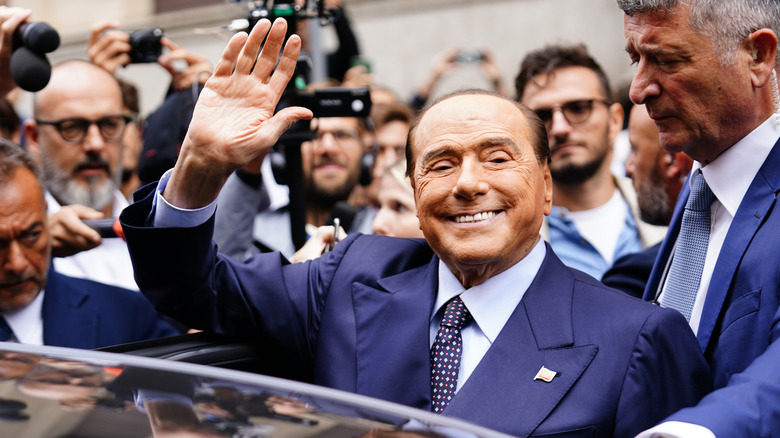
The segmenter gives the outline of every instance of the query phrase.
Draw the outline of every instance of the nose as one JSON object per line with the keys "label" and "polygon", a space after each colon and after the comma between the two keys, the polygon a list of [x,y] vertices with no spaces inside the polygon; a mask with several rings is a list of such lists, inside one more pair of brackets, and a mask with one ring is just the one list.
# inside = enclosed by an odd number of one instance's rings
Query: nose
{"label": "nose", "polygon": [[475,159],[465,159],[461,167],[457,182],[453,188],[453,194],[458,197],[468,200],[473,200],[482,195],[488,192],[490,187],[483,169],[480,163]]}
{"label": "nose", "polygon": [[554,138],[567,138],[571,132],[572,126],[564,116],[562,110],[558,109],[552,111],[548,135],[548,140],[552,143]]}
{"label": "nose", "polygon": [[637,64],[636,71],[629,90],[629,96],[632,102],[638,105],[644,104],[648,98],[656,96],[660,94],[660,87],[654,76],[653,68],[644,60],[642,58]]}
{"label": "nose", "polygon": [[3,268],[6,272],[12,273],[18,275],[24,273],[27,268],[29,263],[19,242],[13,239],[7,246],[4,251]]}
{"label": "nose", "polygon": [[392,236],[389,225],[391,218],[390,219],[391,213],[388,208],[382,207],[377,213],[372,223],[372,227],[374,234],[388,236]]}
{"label": "nose", "polygon": [[97,124],[93,123],[88,126],[86,134],[84,139],[82,143],[85,151],[90,152],[99,152],[103,150],[105,146],[105,141],[103,137]]}

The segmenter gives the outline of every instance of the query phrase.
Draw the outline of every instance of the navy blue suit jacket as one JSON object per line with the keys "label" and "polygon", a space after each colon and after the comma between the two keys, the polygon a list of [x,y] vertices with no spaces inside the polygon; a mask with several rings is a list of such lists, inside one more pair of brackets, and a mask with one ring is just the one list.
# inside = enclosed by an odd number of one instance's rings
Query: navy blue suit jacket
{"label": "navy blue suit jacket", "polygon": [[[697,335],[700,346],[713,372],[715,391],[697,406],[674,415],[670,419],[703,425],[720,437],[780,436],[780,313],[778,303],[780,296],[780,211],[775,211],[780,184],[780,141],[774,147],[756,175],[740,205],[729,229],[716,263],[705,302]],[[685,184],[678,200],[668,234],[662,245],[645,293],[645,299],[652,300],[656,296],[660,281],[680,229],[683,209],[689,194],[688,184]]]}
{"label": "navy blue suit jacket", "polygon": [[43,324],[43,339],[44,345],[89,349],[174,335],[179,334],[151,305],[142,295],[137,292],[88,280],[65,276],[49,269],[42,306]]}
{"label": "navy blue suit jacket", "polygon": [[[331,387],[430,410],[430,361],[429,322],[436,293],[438,259],[424,240],[352,235],[316,261],[291,265],[278,253],[260,254],[242,264],[219,254],[211,241],[213,220],[194,228],[155,229],[146,226],[151,207],[151,196],[125,209],[121,216],[140,288],[160,311],[179,318],[188,325],[217,332],[256,336],[257,342],[280,353],[270,360],[284,361],[299,372],[298,378]],[[682,406],[692,405],[710,388],[709,372],[690,329],[679,313],[654,306],[607,288],[589,276],[565,267],[549,247],[540,271],[494,343],[443,413],[515,435],[630,437]],[[542,366],[558,373],[550,383],[533,379]]]}

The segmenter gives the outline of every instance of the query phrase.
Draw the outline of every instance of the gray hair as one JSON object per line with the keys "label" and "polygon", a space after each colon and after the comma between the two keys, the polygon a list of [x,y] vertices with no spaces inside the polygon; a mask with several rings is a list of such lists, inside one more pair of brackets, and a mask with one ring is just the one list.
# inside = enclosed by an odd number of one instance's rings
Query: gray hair
{"label": "gray hair", "polygon": [[28,151],[12,141],[6,139],[0,138],[0,185],[4,185],[8,183],[14,171],[19,168],[26,168],[31,171],[38,181],[39,185],[43,192],[43,187],[41,181],[39,169],[35,161]]}
{"label": "gray hair", "polygon": [[[780,3],[776,0],[617,0],[618,7],[628,15],[641,14],[651,12],[663,12],[674,13],[675,9],[681,6],[690,5],[690,22],[691,28],[711,38],[714,50],[719,54],[721,64],[727,65],[735,62],[734,55],[742,42],[754,31],[766,28],[780,35]],[[780,51],[775,63],[780,62]]]}

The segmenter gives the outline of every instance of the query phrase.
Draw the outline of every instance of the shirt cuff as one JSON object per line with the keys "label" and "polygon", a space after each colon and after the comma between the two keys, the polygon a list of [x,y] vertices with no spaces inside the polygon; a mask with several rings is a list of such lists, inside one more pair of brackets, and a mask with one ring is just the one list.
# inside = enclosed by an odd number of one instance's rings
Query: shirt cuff
{"label": "shirt cuff", "polygon": [[155,228],[169,228],[178,227],[189,228],[201,225],[209,220],[214,214],[216,210],[216,200],[206,206],[196,209],[185,209],[174,206],[164,199],[162,194],[169,180],[172,170],[172,168],[161,177],[156,190],[156,194],[153,203],[154,220],[153,223]]}
{"label": "shirt cuff", "polygon": [[705,427],[699,425],[676,421],[668,421],[660,424],[650,429],[640,433],[634,438],[716,438],[713,432]]}

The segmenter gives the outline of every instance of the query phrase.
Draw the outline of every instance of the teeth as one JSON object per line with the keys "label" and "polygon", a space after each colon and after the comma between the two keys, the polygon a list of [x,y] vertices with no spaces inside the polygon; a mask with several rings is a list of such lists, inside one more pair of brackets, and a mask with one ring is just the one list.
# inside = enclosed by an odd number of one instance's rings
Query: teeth
{"label": "teeth", "polygon": [[484,212],[478,213],[474,215],[470,215],[456,216],[455,218],[455,222],[460,223],[470,223],[482,221],[489,219],[495,216],[497,212],[490,211],[492,212]]}

